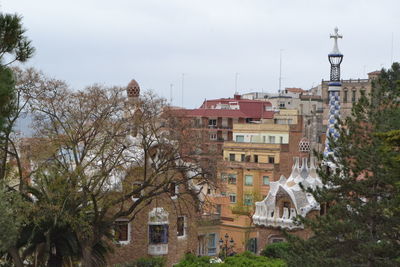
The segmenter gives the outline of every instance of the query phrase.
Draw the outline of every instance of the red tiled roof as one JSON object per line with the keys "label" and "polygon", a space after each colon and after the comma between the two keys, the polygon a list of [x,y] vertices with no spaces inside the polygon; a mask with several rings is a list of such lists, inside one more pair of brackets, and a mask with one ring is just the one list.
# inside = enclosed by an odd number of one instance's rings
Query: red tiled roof
{"label": "red tiled roof", "polygon": [[[267,119],[273,118],[274,112],[272,111],[265,111],[265,107],[272,107],[271,102],[256,100],[241,99],[225,98],[220,99],[210,100],[204,101],[200,108],[196,109],[190,109],[177,111],[175,109],[174,114],[183,116],[194,117],[217,117],[236,118]],[[220,109],[214,108],[219,104],[235,104],[236,102],[239,106],[239,109]]]}
{"label": "red tiled roof", "polygon": [[289,91],[288,92],[296,93],[300,93],[307,92],[301,88],[285,88],[285,90]]}

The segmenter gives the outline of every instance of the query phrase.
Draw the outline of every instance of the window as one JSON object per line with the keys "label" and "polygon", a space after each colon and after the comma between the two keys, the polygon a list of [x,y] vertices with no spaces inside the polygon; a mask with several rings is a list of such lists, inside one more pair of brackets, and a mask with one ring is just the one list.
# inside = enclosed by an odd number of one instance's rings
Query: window
{"label": "window", "polygon": [[221,173],[221,180],[224,182],[228,180],[228,174],[226,173]]}
{"label": "window", "polygon": [[235,154],[229,154],[229,161],[235,161]]}
{"label": "window", "polygon": [[268,163],[273,164],[275,163],[274,157],[273,156],[269,156],[268,159]]}
{"label": "window", "polygon": [[273,143],[271,144],[275,143],[275,136],[269,136],[269,143]]}
{"label": "window", "polygon": [[263,143],[266,143],[266,136],[263,136]]}
{"label": "window", "polygon": [[355,102],[356,100],[356,92],[354,89],[352,92],[352,102]]}
{"label": "window", "polygon": [[217,133],[211,133],[209,136],[210,140],[217,140]]}
{"label": "window", "polygon": [[254,155],[254,162],[257,163],[258,163],[258,155]]}
{"label": "window", "polygon": [[185,236],[185,218],[184,216],[180,216],[178,217],[177,218],[177,236],[180,237]]}
{"label": "window", "polygon": [[164,224],[160,225],[149,225],[149,240],[150,244],[164,244],[168,243],[168,226],[167,224]]}
{"label": "window", "polygon": [[209,234],[207,239],[207,254],[210,255],[216,255],[217,250],[216,247],[217,242],[216,239],[216,234],[214,233],[210,234]]}
{"label": "window", "polygon": [[119,243],[129,243],[130,239],[130,228],[129,221],[127,220],[117,220],[114,224],[114,234],[115,240]]}
{"label": "window", "polygon": [[270,183],[269,176],[263,176],[263,185],[269,185]]}
{"label": "window", "polygon": [[230,203],[236,203],[236,194],[232,193],[230,194],[229,195]]}
{"label": "window", "polygon": [[245,184],[246,186],[250,186],[253,185],[253,176],[251,175],[245,175]]}
{"label": "window", "polygon": [[253,203],[253,196],[249,194],[246,194],[244,198],[244,205],[249,206],[251,206]]}
{"label": "window", "polygon": [[216,128],[217,122],[217,120],[215,119],[210,119],[209,122],[209,128]]}
{"label": "window", "polygon": [[141,187],[142,187],[142,183],[140,182],[134,182],[132,186],[132,193],[133,191],[132,197],[135,201],[136,200],[140,198],[142,194]]}
{"label": "window", "polygon": [[257,253],[257,238],[250,238],[247,243],[246,249],[251,252],[256,253]]}
{"label": "window", "polygon": [[348,102],[348,91],[346,90],[344,90],[344,93],[343,102],[346,103]]}
{"label": "window", "polygon": [[235,174],[229,174],[228,177],[228,183],[231,184],[236,184],[237,179],[237,175]]}
{"label": "window", "polygon": [[178,191],[178,187],[175,182],[171,182],[169,185],[169,193],[171,197],[175,197],[177,194],[179,190]]}
{"label": "window", "polygon": [[211,188],[208,188],[207,190],[207,194],[210,195],[211,193]]}
{"label": "window", "polygon": [[283,137],[281,135],[280,140],[280,144],[283,144]]}
{"label": "window", "polygon": [[236,135],[236,142],[244,142],[244,136],[242,135]]}
{"label": "window", "polygon": [[216,207],[216,212],[217,214],[221,214],[222,206],[221,204],[217,204]]}
{"label": "window", "polygon": [[244,162],[245,160],[245,154],[241,154],[241,161]]}

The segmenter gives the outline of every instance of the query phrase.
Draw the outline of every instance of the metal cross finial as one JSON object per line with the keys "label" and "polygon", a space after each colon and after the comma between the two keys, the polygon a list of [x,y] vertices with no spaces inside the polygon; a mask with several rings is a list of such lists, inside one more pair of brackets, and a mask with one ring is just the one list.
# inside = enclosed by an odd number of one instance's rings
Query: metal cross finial
{"label": "metal cross finial", "polygon": [[338,44],[337,42],[338,38],[343,38],[343,36],[338,34],[338,29],[339,28],[335,27],[334,32],[334,34],[332,34],[331,33],[330,38],[334,38],[334,47],[332,53],[335,54],[340,54],[340,52],[338,48]]}

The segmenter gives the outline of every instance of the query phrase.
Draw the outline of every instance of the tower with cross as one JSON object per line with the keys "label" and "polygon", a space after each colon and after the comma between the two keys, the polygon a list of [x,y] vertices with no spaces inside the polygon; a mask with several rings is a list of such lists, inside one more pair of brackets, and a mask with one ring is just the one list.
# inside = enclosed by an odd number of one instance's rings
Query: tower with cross
{"label": "tower with cross", "polygon": [[329,144],[329,137],[338,138],[339,134],[335,126],[340,116],[340,91],[341,87],[340,74],[340,65],[343,59],[343,54],[339,51],[338,46],[338,39],[343,37],[338,34],[338,30],[337,26],[334,30],[334,33],[329,36],[334,39],[334,46],[332,52],[328,54],[328,58],[331,66],[330,75],[330,80],[328,90],[329,111],[325,145],[324,156],[326,157],[333,152]]}

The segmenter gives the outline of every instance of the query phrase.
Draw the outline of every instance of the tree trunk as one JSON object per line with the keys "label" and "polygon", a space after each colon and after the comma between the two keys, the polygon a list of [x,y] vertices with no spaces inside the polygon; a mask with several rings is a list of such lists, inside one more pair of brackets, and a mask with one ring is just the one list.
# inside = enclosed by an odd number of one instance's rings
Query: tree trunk
{"label": "tree trunk", "polygon": [[2,155],[0,157],[0,180],[4,180],[6,167],[8,152],[8,134],[4,139],[4,144],[0,144],[1,145],[3,145],[2,152],[0,149],[0,151]]}
{"label": "tree trunk", "polygon": [[24,267],[23,262],[18,252],[18,249],[15,247],[13,247],[8,249],[8,252],[11,256],[16,267]]}
{"label": "tree trunk", "polygon": [[91,246],[82,246],[82,257],[83,255],[82,265],[85,267],[92,267],[92,253]]}
{"label": "tree trunk", "polygon": [[63,265],[62,257],[60,255],[51,253],[50,254],[47,264],[48,267],[62,267]]}

